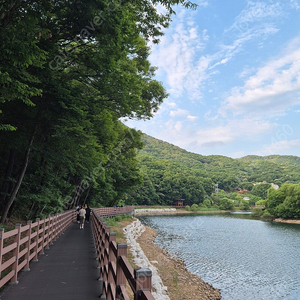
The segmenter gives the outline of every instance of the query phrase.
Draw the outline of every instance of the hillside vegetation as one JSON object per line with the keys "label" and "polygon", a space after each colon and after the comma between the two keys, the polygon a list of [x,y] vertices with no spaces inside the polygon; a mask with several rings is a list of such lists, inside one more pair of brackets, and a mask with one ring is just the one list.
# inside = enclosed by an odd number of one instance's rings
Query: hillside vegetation
{"label": "hillside vegetation", "polygon": [[[215,191],[216,186],[221,192],[217,198],[225,198],[232,201],[220,206],[229,209],[237,205],[240,207],[247,207],[267,198],[267,191],[270,187],[271,183],[280,186],[284,184],[298,184],[300,181],[300,158],[293,156],[285,156],[275,155],[262,157],[258,156],[247,156],[242,158],[236,159],[218,155],[205,156],[189,152],[171,144],[156,139],[144,134],[142,138],[145,146],[139,151],[138,158],[143,180],[143,184],[131,194],[130,201],[140,204],[172,204],[174,200],[180,198],[185,200],[187,204],[195,204],[205,206],[211,206],[217,202]],[[251,200],[247,204],[242,201],[245,195]],[[257,183],[263,183],[258,185],[253,185]]]}

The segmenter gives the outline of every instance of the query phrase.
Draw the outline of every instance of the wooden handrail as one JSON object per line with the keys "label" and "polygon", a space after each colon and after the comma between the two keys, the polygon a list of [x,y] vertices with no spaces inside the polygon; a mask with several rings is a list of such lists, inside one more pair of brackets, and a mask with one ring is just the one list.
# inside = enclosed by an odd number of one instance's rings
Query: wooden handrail
{"label": "wooden handrail", "polygon": [[92,225],[95,244],[97,252],[98,268],[100,271],[99,278],[101,294],[99,299],[112,300],[119,299],[130,300],[126,290],[126,282],[128,283],[134,294],[134,300],[155,300],[151,292],[151,287],[152,271],[147,268],[133,269],[127,258],[127,244],[116,244],[116,234],[111,232],[109,227],[102,218],[108,216],[112,216],[124,214],[132,214],[134,211],[134,207],[130,206],[131,207],[116,207],[92,209]]}
{"label": "wooden handrail", "polygon": [[[130,299],[126,291],[126,283],[128,283],[134,294],[134,300],[155,300],[151,292],[151,283],[152,273],[150,269],[133,269],[130,264],[127,258],[127,244],[116,244],[116,234],[110,231],[110,227],[103,221],[102,217],[107,217],[126,214],[134,214],[134,206],[127,207],[113,207],[92,209],[91,220],[95,245],[97,253],[98,267],[100,271],[99,280],[101,287],[101,292],[100,299],[107,300],[123,299],[128,300]],[[30,221],[24,226],[17,224],[15,229],[7,232],[2,228],[0,228],[0,288],[10,281],[12,283],[18,283],[18,273],[22,270],[29,270],[29,263],[32,261],[38,261],[38,255],[43,253],[63,232],[72,222],[76,217],[76,211],[72,210],[46,218],[38,219],[34,222]]]}
{"label": "wooden handrail", "polygon": [[37,258],[39,254],[43,254],[45,249],[70,225],[75,218],[76,214],[74,210],[71,210],[57,215],[42,219],[36,219],[36,222],[28,221],[26,226],[22,226],[21,224],[17,224],[15,229],[7,232],[2,228],[0,228],[0,288],[10,281],[12,283],[18,283],[18,273],[22,270],[30,270],[29,265],[30,261],[38,260]]}

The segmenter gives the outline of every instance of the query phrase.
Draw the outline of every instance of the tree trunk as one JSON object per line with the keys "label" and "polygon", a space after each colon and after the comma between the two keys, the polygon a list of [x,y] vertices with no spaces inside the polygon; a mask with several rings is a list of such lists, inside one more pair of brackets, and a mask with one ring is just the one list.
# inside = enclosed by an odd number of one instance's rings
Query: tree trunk
{"label": "tree trunk", "polygon": [[75,206],[78,206],[79,205],[79,201],[82,193],[81,186],[82,186],[82,182],[80,180],[80,182],[76,187],[75,191],[74,200]]}
{"label": "tree trunk", "polygon": [[3,194],[1,198],[0,199],[0,203],[2,203],[1,207],[2,206],[4,206],[6,201],[6,198],[8,194],[10,183],[11,176],[13,168],[16,153],[15,149],[11,149],[10,152],[9,159],[8,163],[5,177],[4,182],[2,188],[2,192]]}
{"label": "tree trunk", "polygon": [[21,170],[18,180],[12,192],[9,200],[7,204],[6,205],[5,209],[1,218],[1,223],[3,224],[5,221],[10,208],[13,203],[18,192],[22,182],[28,165],[30,154],[31,148],[34,140],[35,132],[32,137],[27,151],[25,157],[22,169]]}
{"label": "tree trunk", "polygon": [[83,204],[84,206],[86,203],[86,201],[88,197],[92,184],[90,184],[85,198]]}

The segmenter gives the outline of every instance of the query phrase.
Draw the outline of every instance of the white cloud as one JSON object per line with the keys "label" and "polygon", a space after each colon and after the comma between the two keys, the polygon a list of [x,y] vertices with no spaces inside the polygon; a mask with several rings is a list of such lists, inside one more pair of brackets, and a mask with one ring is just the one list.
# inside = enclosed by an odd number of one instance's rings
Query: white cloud
{"label": "white cloud", "polygon": [[300,9],[300,1],[298,0],[290,0],[290,4],[292,8],[297,10]]}
{"label": "white cloud", "polygon": [[188,115],[187,118],[189,121],[195,121],[199,118],[196,116],[195,116]]}
{"label": "white cloud", "polygon": [[172,117],[184,116],[189,115],[189,112],[186,110],[180,109],[175,110],[177,111],[170,111],[170,114],[168,114]]}
{"label": "white cloud", "polygon": [[[189,12],[180,9],[175,21],[171,25],[168,35],[162,36],[160,45],[156,45],[152,46],[151,62],[159,67],[158,74],[166,73],[167,81],[169,87],[169,91],[173,96],[180,97],[185,90],[192,97],[201,98],[201,84],[206,77],[205,73],[203,74],[208,64],[204,61],[207,59],[201,59],[196,62],[194,61],[204,48],[209,38],[206,30],[199,31],[198,27],[194,23],[192,19],[185,15]],[[203,6],[207,1],[201,1]]]}
{"label": "white cloud", "polygon": [[[195,24],[194,19],[195,14],[188,14],[188,11],[180,9],[174,21],[168,31],[168,34],[162,37],[160,45],[151,47],[153,51],[150,58],[153,64],[159,67],[158,75],[165,74],[168,87],[168,92],[175,97],[179,97],[186,93],[190,99],[197,100],[201,99],[207,80],[214,74],[220,73],[214,69],[218,66],[226,64],[236,56],[243,48],[246,43],[254,39],[263,38],[276,33],[279,29],[270,21],[281,16],[282,16],[282,7],[278,4],[273,4],[269,5],[265,3],[249,1],[247,7],[238,15],[233,24],[225,33],[229,33],[230,37],[233,41],[227,44],[220,44],[217,52],[210,54],[204,54],[204,51],[209,41],[208,29],[204,29],[200,30]],[[207,1],[201,1],[196,4],[203,6],[208,5]],[[258,26],[256,22],[259,22]]]}
{"label": "white cloud", "polygon": [[210,110],[206,112],[204,116],[204,119],[208,121],[216,121],[214,120],[218,119],[219,116],[217,115],[213,117],[210,117],[211,113],[211,110]]}
{"label": "white cloud", "polygon": [[275,18],[282,17],[283,15],[283,9],[280,3],[269,4],[262,2],[258,2],[248,1],[247,7],[237,16],[233,25],[228,31],[234,31],[236,30],[241,33],[244,32],[248,32],[250,28],[254,25],[255,26],[260,26],[260,24]]}
{"label": "white cloud", "polygon": [[167,136],[167,141],[178,146],[193,152],[202,152],[203,148],[211,148],[212,150],[219,146],[226,145],[241,140],[248,140],[252,138],[269,132],[276,126],[265,121],[255,121],[251,119],[237,120],[230,120],[227,124],[203,128],[201,129],[186,125],[185,127],[183,122],[175,122],[171,119],[163,125],[159,132],[156,134],[156,138],[166,140]]}
{"label": "white cloud", "polygon": [[217,60],[210,69],[214,68],[219,65],[225,64],[236,56],[243,48],[246,43],[252,40],[260,38],[260,42],[267,37],[278,32],[279,30],[272,20],[283,17],[283,10],[281,5],[277,3],[269,5],[266,3],[248,1],[248,5],[236,18],[232,26],[225,30],[225,35],[228,34],[228,38],[234,41],[230,44],[221,44],[220,50],[216,55]]}
{"label": "white cloud", "polygon": [[177,121],[174,127],[176,131],[180,131],[182,128],[182,122],[178,121],[178,123]]}
{"label": "white cloud", "polygon": [[[295,105],[300,104],[300,98],[299,94],[300,88],[300,51],[299,47],[300,41],[300,37],[291,43],[288,48],[289,48],[285,55],[281,55],[280,58],[271,61],[257,71],[255,75],[248,78],[243,87],[236,87],[232,89],[231,94],[226,100],[219,112],[223,113],[227,110],[231,110],[234,114],[253,113],[264,113],[282,114],[284,110]],[[291,44],[295,48],[292,52],[290,52]]]}
{"label": "white cloud", "polygon": [[230,120],[227,124],[205,129],[202,129],[196,132],[197,137],[199,142],[201,141],[206,143],[209,142],[214,142],[221,141],[225,143],[231,141],[242,138],[246,138],[258,135],[265,133],[269,131],[273,128],[273,125],[267,122],[261,121],[257,121],[250,119],[238,119],[234,120]]}
{"label": "white cloud", "polygon": [[288,141],[288,140],[276,142],[268,145],[265,145],[261,151],[260,150],[260,155],[272,155],[276,154],[281,153],[284,151],[289,150],[295,147],[299,147],[300,145],[300,139],[295,139],[297,140],[292,140]]}
{"label": "white cloud", "polygon": [[166,101],[165,104],[173,108],[174,108],[178,105],[174,102],[170,102]]}

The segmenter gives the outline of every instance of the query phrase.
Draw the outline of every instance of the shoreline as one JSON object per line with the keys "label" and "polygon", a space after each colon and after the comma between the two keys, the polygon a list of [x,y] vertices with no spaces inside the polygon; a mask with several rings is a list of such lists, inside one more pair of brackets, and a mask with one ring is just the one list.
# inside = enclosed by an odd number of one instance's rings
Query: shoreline
{"label": "shoreline", "polygon": [[152,228],[142,225],[138,219],[123,229],[131,252],[134,257],[134,262],[140,267],[146,267],[151,269],[153,274],[152,279],[154,291],[153,294],[157,300],[167,299],[174,300],[220,300],[221,296],[220,291],[196,275],[189,272],[186,268],[185,263],[181,260],[172,257],[167,251],[162,249],[154,243],[154,241],[158,233]]}
{"label": "shoreline", "polygon": [[[186,214],[200,214],[198,215],[213,213],[211,214],[222,213],[229,213],[234,211],[227,211],[223,210],[215,211],[192,211],[180,210],[173,208],[169,209],[169,208],[165,209],[135,209],[134,216],[153,215],[167,215],[171,214],[175,215]],[[279,223],[293,224],[297,224],[300,225],[300,220],[298,219],[290,219],[276,218],[272,220],[269,221]]]}
{"label": "shoreline", "polygon": [[300,225],[300,220],[294,219],[289,219],[277,218],[273,220],[273,222],[280,223],[295,224],[296,224]]}
{"label": "shoreline", "polygon": [[174,214],[172,215],[181,214],[206,214],[213,213],[211,214],[220,213],[227,213],[232,211],[219,210],[217,211],[190,211],[173,208],[165,208],[163,209],[135,209],[134,214],[134,216],[151,215],[163,215]]}

